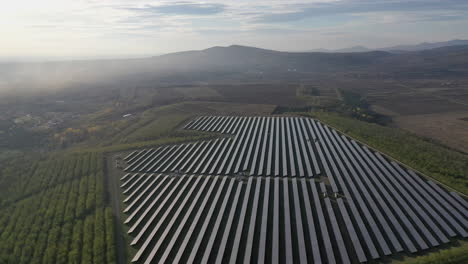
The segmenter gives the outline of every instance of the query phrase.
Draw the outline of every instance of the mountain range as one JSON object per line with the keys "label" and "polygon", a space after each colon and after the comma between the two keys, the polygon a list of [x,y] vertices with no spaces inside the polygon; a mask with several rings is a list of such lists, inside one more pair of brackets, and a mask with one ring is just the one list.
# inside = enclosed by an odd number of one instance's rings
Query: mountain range
{"label": "mountain range", "polygon": [[357,76],[365,76],[397,78],[416,78],[468,76],[468,45],[447,46],[438,48],[419,51],[398,52],[378,51],[356,52],[336,52],[332,53],[318,52],[284,52],[244,46],[233,45],[226,47],[214,47],[203,50],[185,51],[147,58],[106,60],[0,64],[0,91],[17,91],[27,87],[31,89],[78,86],[94,86],[100,83],[104,85],[111,86],[116,84],[130,86],[142,83],[150,84],[155,82],[173,84],[177,84],[196,81],[204,82],[225,81],[292,80],[298,80],[302,78],[309,78],[317,74],[351,74]]}
{"label": "mountain range", "polygon": [[292,71],[306,73],[329,72],[359,71],[368,73],[385,72],[399,73],[444,71],[466,72],[468,68],[468,45],[447,46],[419,51],[413,51],[398,53],[383,51],[349,52],[336,52],[332,53],[316,52],[284,52],[237,45],[226,47],[214,47],[204,50],[180,52],[144,59],[152,62],[155,67],[180,71],[195,71],[206,70],[211,72],[222,71],[252,71],[271,72],[275,73]]}
{"label": "mountain range", "polygon": [[452,46],[464,45],[468,45],[468,40],[463,40],[458,39],[454,40],[440,42],[435,42],[431,43],[429,42],[425,42],[413,45],[400,45],[388,47],[372,49],[364,46],[355,46],[347,48],[339,49],[319,49],[309,50],[309,52],[325,52],[329,53],[338,52],[342,53],[355,52],[366,52],[380,50],[378,51],[398,52],[402,52],[419,51],[437,48]]}

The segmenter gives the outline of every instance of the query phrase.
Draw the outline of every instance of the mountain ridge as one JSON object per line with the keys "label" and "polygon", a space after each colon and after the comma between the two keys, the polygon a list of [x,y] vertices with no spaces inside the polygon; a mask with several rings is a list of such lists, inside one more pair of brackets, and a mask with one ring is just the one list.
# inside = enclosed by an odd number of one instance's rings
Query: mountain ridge
{"label": "mountain ridge", "polygon": [[419,51],[450,46],[468,45],[468,40],[455,39],[447,41],[439,42],[424,42],[416,44],[410,45],[399,45],[381,48],[376,48],[374,49],[359,45],[347,48],[337,49],[326,49],[322,48],[310,50],[307,52],[325,52],[329,53],[340,52],[364,52],[380,50],[380,51],[397,52],[404,52]]}
{"label": "mountain ridge", "polygon": [[181,83],[189,81],[228,80],[297,80],[303,78],[309,78],[314,75],[328,73],[341,75],[366,76],[385,76],[391,78],[404,77],[447,77],[466,76],[468,72],[468,45],[452,46],[413,52],[394,53],[385,51],[353,52],[343,53],[307,52],[285,52],[238,45],[232,45],[227,47],[214,47],[202,50],[187,51],[137,59],[55,62],[14,64],[0,64],[0,90],[9,90],[20,89],[24,86],[39,87],[52,87],[62,83],[72,86],[81,85],[85,83],[103,83],[107,84],[123,81],[129,85],[144,80],[157,80],[169,83]]}

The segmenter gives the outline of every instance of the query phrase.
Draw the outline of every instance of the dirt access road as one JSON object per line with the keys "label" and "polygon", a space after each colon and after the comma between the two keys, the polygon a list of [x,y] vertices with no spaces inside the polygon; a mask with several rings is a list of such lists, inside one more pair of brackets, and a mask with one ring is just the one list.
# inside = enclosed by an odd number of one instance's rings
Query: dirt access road
{"label": "dirt access road", "polygon": [[127,249],[123,224],[121,205],[121,192],[119,184],[120,178],[123,174],[123,172],[115,167],[116,162],[116,158],[120,155],[116,153],[105,154],[106,167],[105,168],[105,182],[106,194],[107,202],[111,205],[114,219],[114,228],[116,251],[116,258],[117,264],[127,264]]}

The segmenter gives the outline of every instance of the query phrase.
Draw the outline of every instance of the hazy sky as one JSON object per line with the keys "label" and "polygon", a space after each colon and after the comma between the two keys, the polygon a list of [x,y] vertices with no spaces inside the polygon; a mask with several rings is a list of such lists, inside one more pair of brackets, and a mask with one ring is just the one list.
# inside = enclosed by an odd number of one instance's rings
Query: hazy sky
{"label": "hazy sky", "polygon": [[145,55],[192,49],[201,49],[217,45],[241,44],[280,50],[308,50],[318,48],[339,48],[361,45],[373,48],[402,44],[413,44],[425,41],[441,41],[458,38],[468,39],[468,0],[283,0],[259,0],[157,1],[133,0],[4,0],[0,7],[0,57],[57,56],[86,56]]}

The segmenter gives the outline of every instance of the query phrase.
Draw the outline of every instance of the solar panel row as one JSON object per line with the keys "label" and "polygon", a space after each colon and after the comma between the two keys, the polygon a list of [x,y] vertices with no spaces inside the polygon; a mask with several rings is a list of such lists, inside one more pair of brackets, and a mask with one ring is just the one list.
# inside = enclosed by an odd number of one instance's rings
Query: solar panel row
{"label": "solar panel row", "polygon": [[202,117],[186,125],[186,129],[194,129],[231,134],[235,133],[234,139],[220,139],[195,143],[182,144],[177,146],[165,147],[134,152],[128,155],[125,159],[129,165],[124,169],[129,172],[149,172],[154,173],[159,172],[206,173],[221,175],[230,175],[242,172],[251,173],[249,175],[314,177],[321,173],[317,152],[312,141],[315,137],[309,124],[310,120],[302,118],[258,117]]}
{"label": "solar panel row", "polygon": [[[142,197],[129,199],[129,204],[139,199],[141,208],[133,207],[126,212],[130,215],[126,222],[131,226],[129,232],[136,235],[131,244],[139,247],[131,262],[143,263],[190,263],[202,259],[219,263],[226,263],[268,261],[280,263],[295,262],[304,263],[341,261],[348,264],[353,253],[346,250],[330,198],[322,211],[323,200],[318,196],[316,182],[303,179],[249,177],[247,181],[240,181],[234,178],[217,176],[195,176],[171,177],[167,175],[151,175],[135,174],[134,182],[139,182],[140,186],[135,187],[141,190],[145,189],[142,179],[154,180],[153,187],[143,192],[148,199],[141,201]],[[326,223],[333,220],[333,228],[329,230]],[[327,254],[322,254],[320,250],[326,247]],[[307,213],[302,211],[302,207],[306,207]],[[268,241],[267,237],[273,237],[273,241]],[[318,217],[323,220],[314,221]]]}
{"label": "solar panel row", "polygon": [[[184,263],[201,260],[205,263],[247,262],[272,263],[339,263],[366,262],[403,251],[412,253],[449,242],[452,237],[468,237],[468,202],[456,193],[449,193],[431,181],[427,182],[413,172],[402,167],[313,119],[292,117],[201,117],[187,124],[184,128],[234,134],[234,137],[141,150],[130,153],[124,160],[128,162],[127,173],[121,179],[122,190],[127,196],[124,202],[128,204],[124,212],[130,214],[124,223],[130,224],[129,233],[135,236],[131,244],[138,248],[133,262],[155,263],[159,262]],[[247,172],[243,176],[227,177],[243,171]],[[167,172],[181,172],[171,176]],[[290,176],[282,179],[274,176]],[[248,177],[264,175],[268,177]]]}

